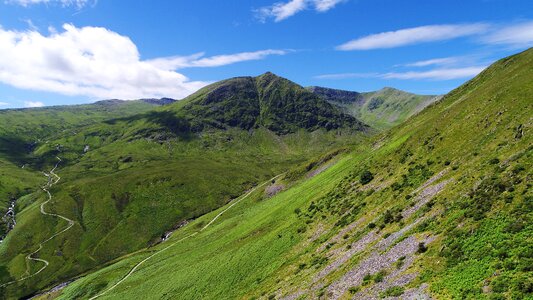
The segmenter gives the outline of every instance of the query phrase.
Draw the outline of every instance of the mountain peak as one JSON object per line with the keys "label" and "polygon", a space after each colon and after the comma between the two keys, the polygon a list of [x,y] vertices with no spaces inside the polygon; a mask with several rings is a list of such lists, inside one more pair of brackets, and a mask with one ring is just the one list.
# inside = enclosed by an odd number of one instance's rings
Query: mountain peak
{"label": "mountain peak", "polygon": [[215,83],[184,99],[187,104],[179,108],[186,111],[186,115],[193,116],[193,120],[196,125],[196,130],[200,130],[206,126],[218,128],[237,127],[248,129],[260,127],[265,127],[277,133],[283,134],[293,132],[302,129],[312,131],[322,128],[327,130],[341,128],[354,128],[358,130],[366,130],[367,127],[352,116],[345,114],[327,101],[289,80],[271,73],[270,71],[256,77],[238,77]]}

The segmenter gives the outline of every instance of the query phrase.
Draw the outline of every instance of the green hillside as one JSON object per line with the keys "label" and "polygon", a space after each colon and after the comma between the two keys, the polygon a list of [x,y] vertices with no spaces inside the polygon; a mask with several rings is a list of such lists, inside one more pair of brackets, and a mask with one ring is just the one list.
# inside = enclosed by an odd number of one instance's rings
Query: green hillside
{"label": "green hillside", "polygon": [[[151,110],[159,104],[155,99],[132,101],[108,100],[85,105],[45,107],[41,108],[0,110],[0,216],[3,216],[11,200],[37,189],[42,182],[43,176],[39,173],[41,165],[32,152],[39,145],[48,143],[59,136],[67,136],[73,134],[80,128],[109,119],[133,115]],[[0,236],[4,236],[1,232],[5,229],[0,219]]]}
{"label": "green hillside", "polygon": [[247,130],[253,128],[263,127],[277,133],[291,133],[303,128],[311,131],[321,128],[329,130],[350,127],[359,130],[365,130],[367,126],[348,115],[344,114],[331,104],[300,86],[286,79],[271,73],[266,73],[257,77],[241,77],[225,80],[206,87],[194,94],[174,105],[179,107],[179,111],[191,124],[192,130],[200,130],[207,126],[216,128],[237,127]]}
{"label": "green hillside", "polygon": [[499,61],[472,80],[459,87],[406,122],[368,141],[352,146],[348,153],[336,152],[296,168],[273,179],[266,181],[228,206],[200,217],[173,233],[168,241],[127,256],[104,268],[87,274],[47,296],[62,299],[174,299],[353,299],[373,299],[399,296],[410,299],[533,299],[533,196],[531,188],[532,153],[531,120],[533,85],[533,49]]}
{"label": "green hillside", "polygon": [[[259,95],[252,104],[259,108],[259,113],[232,111],[244,104],[238,78],[222,82],[206,88],[181,101],[134,114],[119,112],[115,115],[100,114],[86,119],[95,121],[87,124],[78,119],[66,130],[49,114],[51,122],[41,134],[47,138],[37,141],[24,157],[32,162],[25,170],[33,170],[33,193],[22,193],[16,202],[17,224],[0,246],[0,283],[8,282],[22,278],[26,279],[1,288],[4,295],[9,298],[25,297],[54,284],[94,269],[137,250],[161,243],[165,234],[228,203],[256,184],[333,149],[337,152],[366,138],[369,128],[326,102],[287,80],[269,74],[252,79],[261,87],[253,88]],[[49,203],[47,193],[38,190],[39,185],[44,185],[47,179],[39,170],[49,171],[58,161],[57,156],[61,159],[55,172],[61,179],[49,189],[52,197]],[[46,212],[57,214],[75,222],[74,226],[62,232],[68,224],[64,219],[43,214],[41,208],[42,203]],[[253,120],[253,127],[234,122],[239,115],[244,120]],[[69,107],[56,113],[67,119]],[[44,270],[42,261],[28,260],[28,256],[49,262]],[[52,239],[47,240],[57,232],[63,233]],[[225,88],[233,92],[220,94]]]}
{"label": "green hillside", "polygon": [[419,112],[432,103],[438,100],[439,96],[425,95],[418,95],[387,87],[375,92],[362,93],[319,87],[309,87],[308,89],[317,95],[338,107],[342,110],[374,128],[382,130],[390,128],[403,122],[411,116]]}

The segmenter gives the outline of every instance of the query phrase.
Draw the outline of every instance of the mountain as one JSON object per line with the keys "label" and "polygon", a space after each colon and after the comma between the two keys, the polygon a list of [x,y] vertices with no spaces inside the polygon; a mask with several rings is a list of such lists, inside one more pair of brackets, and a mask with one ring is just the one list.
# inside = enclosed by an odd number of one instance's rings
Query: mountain
{"label": "mountain", "polygon": [[308,90],[319,96],[323,99],[338,107],[346,113],[351,115],[374,128],[383,130],[390,128],[403,122],[408,118],[417,113],[427,106],[441,98],[439,96],[425,95],[418,95],[387,87],[375,92],[362,93],[319,87],[309,87]]}
{"label": "mountain", "polygon": [[193,123],[192,127],[197,131],[207,126],[218,128],[237,127],[247,130],[253,128],[263,127],[280,134],[294,132],[301,128],[312,131],[322,128],[329,130],[349,127],[362,131],[367,130],[367,126],[349,115],[343,113],[331,104],[300,86],[284,78],[283,78],[269,72],[257,77],[243,77],[233,78],[216,83],[206,87],[178,103],[180,111]]}
{"label": "mountain", "polygon": [[177,100],[170,98],[162,98],[158,99],[152,98],[147,98],[145,99],[140,99],[140,101],[144,101],[143,102],[155,105],[159,105],[159,106],[171,104],[179,100]]}
{"label": "mountain", "polygon": [[184,299],[372,299],[394,297],[411,299],[533,299],[533,252],[533,196],[531,186],[532,155],[531,120],[533,85],[533,48],[524,52],[498,61],[474,78],[399,125],[370,139],[351,145],[347,151],[334,151],[297,166],[257,185],[228,205],[191,221],[173,233],[164,243],[131,254],[103,268],[90,272],[48,295],[60,299],[126,299],[141,298],[154,299],[178,297]]}
{"label": "mountain", "polygon": [[[78,129],[110,119],[134,115],[152,110],[155,106],[145,101],[105,100],[90,104],[67,106],[57,106],[38,108],[12,109],[0,110],[0,163],[4,172],[2,179],[3,184],[0,188],[0,212],[7,207],[9,200],[22,195],[24,190],[36,185],[38,180],[43,176],[35,174],[22,168],[32,162],[32,158],[28,154],[45,141],[54,137],[73,134]],[[26,178],[26,180],[11,180],[15,177]]]}
{"label": "mountain", "polygon": [[[238,196],[262,182],[301,164],[311,165],[313,158],[330,152],[337,153],[368,138],[371,131],[367,126],[294,83],[270,73],[256,77],[230,79],[207,87],[181,101],[164,101],[167,105],[152,105],[152,100],[127,101],[108,100],[89,105],[6,111],[0,112],[0,138],[5,140],[1,161],[0,191],[7,196],[0,217],[9,211],[14,211],[16,224],[0,244],[0,294],[8,298],[27,297],[58,282],[98,269],[125,255],[164,242],[166,234],[235,200]],[[1,228],[9,228],[11,218],[0,222]],[[4,287],[1,283],[22,279]]]}

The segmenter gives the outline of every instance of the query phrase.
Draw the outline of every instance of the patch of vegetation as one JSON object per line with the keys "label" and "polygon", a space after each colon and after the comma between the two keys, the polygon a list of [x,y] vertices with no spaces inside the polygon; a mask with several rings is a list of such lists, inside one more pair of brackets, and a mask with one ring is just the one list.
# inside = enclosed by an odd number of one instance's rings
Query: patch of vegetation
{"label": "patch of vegetation", "polygon": [[380,293],[380,298],[393,297],[397,297],[401,296],[404,292],[404,287],[398,286],[394,286],[385,290],[384,292]]}
{"label": "patch of vegetation", "polygon": [[372,173],[368,170],[364,170],[361,174],[360,176],[360,180],[359,180],[362,185],[365,185],[372,181],[373,179],[374,178]]}

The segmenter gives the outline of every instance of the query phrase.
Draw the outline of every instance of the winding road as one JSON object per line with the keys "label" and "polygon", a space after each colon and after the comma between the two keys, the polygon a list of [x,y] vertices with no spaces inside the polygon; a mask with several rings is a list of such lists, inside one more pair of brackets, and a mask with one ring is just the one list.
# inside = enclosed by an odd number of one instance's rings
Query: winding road
{"label": "winding road", "polygon": [[47,260],[42,259],[33,257],[36,254],[42,250],[44,244],[73,227],[75,223],[74,221],[64,216],[58,214],[46,212],[44,208],[52,199],[52,194],[48,191],[52,186],[58,183],[61,178],[55,173],[55,171],[61,162],[61,158],[57,157],[58,161],[52,169],[48,173],[42,172],[48,179],[47,183],[40,188],[47,193],[48,199],[40,205],[40,210],[41,214],[56,217],[64,220],[68,222],[68,226],[62,230],[54,234],[39,244],[39,248],[26,256],[26,260],[40,262],[44,263],[43,267],[33,274],[21,277],[21,278],[0,285],[0,287],[4,287],[11,284],[23,281],[36,275],[40,273],[48,267],[49,263]]}
{"label": "winding road", "polygon": [[215,222],[220,216],[254,192],[259,188],[274,180],[282,175],[282,173],[257,186],[246,193],[233,202],[233,203],[226,208],[215,216],[210,222],[198,231],[195,232],[178,240],[164,248],[154,253],[138,263],[120,280],[116,283],[107,289],[100,293],[90,298],[89,300],[93,300],[102,296],[115,288],[123,282],[128,278],[143,264],[157,255],[165,251],[183,241],[192,237],[193,237],[203,231]]}

